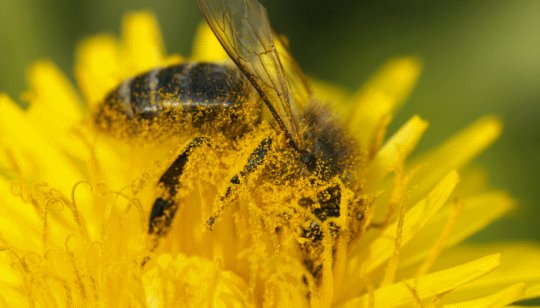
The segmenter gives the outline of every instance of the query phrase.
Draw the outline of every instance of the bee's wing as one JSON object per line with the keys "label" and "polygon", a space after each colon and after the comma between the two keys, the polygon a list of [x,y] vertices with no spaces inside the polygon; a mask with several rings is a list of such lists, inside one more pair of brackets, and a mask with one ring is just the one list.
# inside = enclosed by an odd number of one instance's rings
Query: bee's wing
{"label": "bee's wing", "polygon": [[265,9],[257,0],[198,0],[199,5],[209,25],[220,42],[231,58],[256,89],[272,113],[280,127],[287,133],[297,147],[302,148],[304,144],[298,121],[298,114],[301,110],[302,106],[296,104],[290,94],[289,85],[298,81],[288,79],[273,39],[273,35]]}
{"label": "bee's wing", "polygon": [[291,103],[293,114],[297,114],[310,102],[313,97],[309,83],[299,65],[291,55],[286,47],[286,42],[279,37],[277,37],[279,44],[276,46],[282,66],[284,69],[290,92],[292,96]]}

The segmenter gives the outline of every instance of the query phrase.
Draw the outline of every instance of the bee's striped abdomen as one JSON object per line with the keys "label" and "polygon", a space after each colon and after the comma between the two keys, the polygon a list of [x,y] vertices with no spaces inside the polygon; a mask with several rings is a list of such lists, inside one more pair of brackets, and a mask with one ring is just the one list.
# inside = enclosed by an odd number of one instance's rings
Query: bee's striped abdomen
{"label": "bee's striped abdomen", "polygon": [[219,127],[215,121],[227,121],[228,115],[238,119],[238,113],[250,93],[251,87],[241,73],[235,67],[208,63],[186,63],[163,68],[155,69],[125,81],[107,95],[96,117],[96,123],[99,128],[106,130],[118,130],[127,131],[131,135],[155,126],[162,129],[164,124],[177,125],[187,125],[201,129]]}

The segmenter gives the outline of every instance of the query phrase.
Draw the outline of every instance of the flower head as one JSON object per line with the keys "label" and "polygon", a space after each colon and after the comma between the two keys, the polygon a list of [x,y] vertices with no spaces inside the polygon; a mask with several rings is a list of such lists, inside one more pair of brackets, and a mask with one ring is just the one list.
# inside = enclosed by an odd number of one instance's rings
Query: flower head
{"label": "flower head", "polygon": [[[234,170],[241,170],[254,147],[264,136],[272,136],[278,145],[285,146],[283,137],[266,122],[252,128],[244,138],[235,141],[216,135],[215,145],[193,154],[185,168],[177,201],[181,203],[167,236],[153,237],[147,233],[152,202],[161,191],[156,182],[183,149],[189,136],[180,135],[152,140],[138,138],[127,140],[98,131],[93,119],[106,95],[124,80],[151,69],[188,61],[225,62],[228,58],[207,25],[200,26],[191,57],[166,55],[155,18],[145,11],[126,16],[120,38],[100,34],[83,42],[78,50],[76,65],[77,88],[49,61],[36,63],[29,72],[28,109],[23,110],[7,96],[0,95],[0,204],[0,269],[0,299],[5,306],[194,306],[303,306],[324,307],[458,305],[476,307],[501,306],[540,295],[540,247],[525,242],[476,246],[459,243],[514,208],[514,201],[504,192],[487,189],[483,173],[466,165],[499,136],[501,126],[497,117],[484,117],[436,148],[413,159],[408,158],[427,127],[427,122],[415,115],[388,139],[385,135],[390,120],[413,86],[421,68],[418,59],[407,57],[393,59],[363,88],[352,95],[336,86],[313,81],[316,96],[335,112],[357,144],[354,160],[355,188],[344,185],[338,197],[333,196],[332,185],[343,185],[338,179],[320,185],[304,178],[270,177],[273,168],[259,171],[237,191],[237,202],[221,211],[211,231],[206,224],[216,209],[216,201]],[[339,217],[315,216],[317,205],[333,198],[340,199]],[[280,166],[291,160],[282,153],[268,158],[269,166]],[[317,236],[305,235],[316,230]]]}

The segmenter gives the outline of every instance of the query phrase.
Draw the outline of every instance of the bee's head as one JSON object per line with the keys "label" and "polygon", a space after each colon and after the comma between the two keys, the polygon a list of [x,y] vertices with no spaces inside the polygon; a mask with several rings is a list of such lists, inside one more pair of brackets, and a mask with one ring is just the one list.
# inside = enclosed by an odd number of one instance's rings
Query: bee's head
{"label": "bee's head", "polygon": [[322,180],[328,180],[334,176],[342,170],[332,169],[333,165],[329,165],[324,156],[323,157],[319,157],[315,154],[309,151],[305,150],[300,150],[300,159],[303,165],[309,174],[315,175],[318,178]]}
{"label": "bee's head", "polygon": [[351,160],[353,148],[351,139],[349,138],[341,124],[335,120],[331,113],[322,106],[316,105],[306,109],[303,117],[306,130],[304,132],[305,148],[300,151],[300,159],[310,173],[323,180],[328,180],[336,176],[345,176],[346,169],[352,164]]}

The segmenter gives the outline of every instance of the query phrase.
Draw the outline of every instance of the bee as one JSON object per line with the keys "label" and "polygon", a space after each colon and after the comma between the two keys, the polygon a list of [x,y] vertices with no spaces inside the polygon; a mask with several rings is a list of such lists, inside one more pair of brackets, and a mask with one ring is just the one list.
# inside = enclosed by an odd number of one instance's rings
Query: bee
{"label": "bee", "polygon": [[[303,179],[317,187],[316,195],[300,197],[297,201],[300,207],[307,208],[314,218],[299,227],[300,236],[307,239],[305,246],[317,247],[323,236],[321,224],[331,218],[341,217],[342,189],[354,189],[354,143],[341,123],[321,104],[314,98],[308,82],[299,67],[272,31],[265,8],[256,0],[198,0],[198,4],[209,26],[234,64],[186,63],[152,70],[125,81],[109,93],[97,112],[95,119],[97,126],[108,131],[117,131],[121,126],[127,135],[137,135],[154,131],[181,134],[185,129],[196,134],[159,179],[158,185],[165,188],[165,192],[156,198],[151,209],[148,226],[148,233],[161,238],[167,234],[179,205],[176,197],[181,186],[181,177],[191,155],[205,145],[214,143],[213,136],[220,134],[231,140],[240,139],[264,121],[269,122],[272,130],[286,141],[279,143],[271,136],[264,137],[252,150],[242,170],[231,177],[220,199],[222,203],[233,202],[235,191],[248,180],[256,170],[265,168],[272,153],[282,154],[288,158],[272,165],[273,172],[267,172],[268,181],[278,181],[286,179]],[[224,205],[207,219],[207,224],[210,229],[216,222]],[[319,270],[312,257],[306,257],[306,263],[313,273]],[[330,227],[334,236],[339,236],[340,225],[331,222]],[[264,119],[264,112],[271,115]],[[162,130],[163,125],[172,129]]]}

